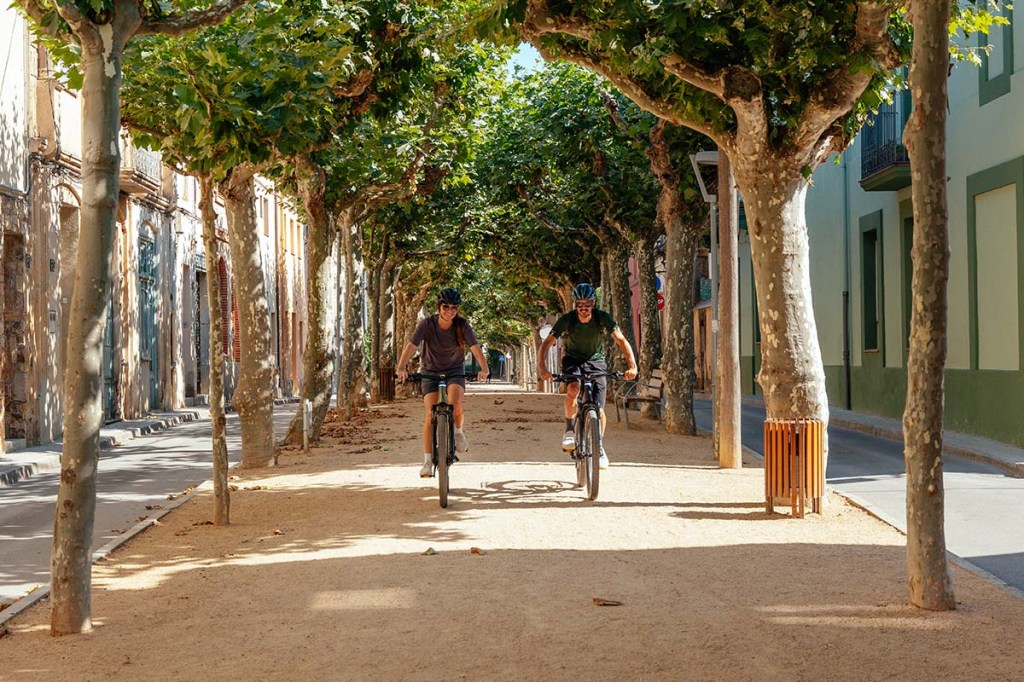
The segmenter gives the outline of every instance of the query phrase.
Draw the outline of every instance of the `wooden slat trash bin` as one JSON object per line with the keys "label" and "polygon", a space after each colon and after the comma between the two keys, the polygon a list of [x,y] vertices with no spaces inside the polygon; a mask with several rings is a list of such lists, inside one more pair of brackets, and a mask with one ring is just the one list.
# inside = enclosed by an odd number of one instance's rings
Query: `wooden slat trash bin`
{"label": "wooden slat trash bin", "polygon": [[765,488],[767,512],[773,513],[775,499],[789,498],[793,517],[804,517],[806,502],[810,500],[813,513],[820,513],[825,487],[825,476],[823,459],[824,425],[820,420],[802,419],[791,420],[771,419],[764,422]]}

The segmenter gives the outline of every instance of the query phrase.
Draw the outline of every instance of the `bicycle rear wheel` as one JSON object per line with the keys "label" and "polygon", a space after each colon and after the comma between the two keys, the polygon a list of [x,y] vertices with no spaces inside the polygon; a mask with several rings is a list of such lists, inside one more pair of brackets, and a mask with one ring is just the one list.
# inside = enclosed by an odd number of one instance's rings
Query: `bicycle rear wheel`
{"label": "bicycle rear wheel", "polygon": [[587,493],[589,500],[597,500],[599,485],[600,430],[600,420],[596,411],[588,410],[585,416],[584,429],[585,456],[582,460],[585,469]]}
{"label": "bicycle rear wheel", "polygon": [[452,427],[451,416],[445,412],[437,412],[434,431],[437,465],[437,474],[440,506],[445,509],[448,504],[449,480],[449,465],[452,443]]}

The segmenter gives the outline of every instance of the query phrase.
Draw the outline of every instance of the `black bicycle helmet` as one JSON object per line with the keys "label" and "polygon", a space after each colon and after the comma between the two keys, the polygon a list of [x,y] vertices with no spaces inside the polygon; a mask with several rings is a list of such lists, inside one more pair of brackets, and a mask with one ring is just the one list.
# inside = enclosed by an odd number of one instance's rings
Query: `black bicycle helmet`
{"label": "black bicycle helmet", "polygon": [[574,287],[572,294],[573,300],[596,300],[596,290],[590,283],[580,283]]}
{"label": "black bicycle helmet", "polygon": [[461,305],[461,296],[458,290],[449,287],[445,287],[439,293],[437,299],[438,304]]}

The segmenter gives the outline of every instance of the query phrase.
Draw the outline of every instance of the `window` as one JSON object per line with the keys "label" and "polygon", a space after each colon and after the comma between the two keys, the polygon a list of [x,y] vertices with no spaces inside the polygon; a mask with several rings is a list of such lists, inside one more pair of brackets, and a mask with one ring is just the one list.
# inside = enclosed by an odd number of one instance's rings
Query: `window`
{"label": "window", "polygon": [[861,218],[861,254],[863,350],[868,351],[881,351],[883,347],[883,299],[881,221],[881,210]]}
{"label": "window", "polygon": [[140,353],[143,360],[151,360],[153,351],[156,345],[156,243],[149,231],[144,229],[140,235],[139,242],[139,313]]}
{"label": "window", "polygon": [[[993,25],[988,36],[978,32],[979,47],[991,46],[987,55],[982,53],[982,63],[979,72],[979,105],[981,106],[1010,92],[1011,86],[1010,81],[1014,66],[1013,33],[1012,23],[1005,25]],[[1008,19],[1012,19],[1012,11],[1004,6],[1001,14]]]}
{"label": "window", "polygon": [[262,200],[262,214],[261,218],[263,222],[264,228],[264,235],[269,237],[270,233],[270,220],[269,211],[268,200],[265,196]]}
{"label": "window", "polygon": [[970,317],[969,322],[970,348],[969,368],[978,370],[1019,371],[1024,365],[1024,350],[1020,346],[1021,305],[1024,300],[1024,280],[1020,277],[1024,266],[1022,249],[1024,221],[1024,156],[967,177],[967,252]]}

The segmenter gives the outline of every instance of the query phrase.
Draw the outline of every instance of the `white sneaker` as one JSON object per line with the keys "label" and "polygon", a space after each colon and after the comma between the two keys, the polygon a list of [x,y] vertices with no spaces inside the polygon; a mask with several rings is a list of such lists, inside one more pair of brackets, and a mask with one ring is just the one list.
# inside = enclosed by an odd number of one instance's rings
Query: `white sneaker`
{"label": "white sneaker", "polygon": [[567,430],[563,436],[562,445],[562,450],[569,452],[575,449],[575,438],[573,430]]}
{"label": "white sneaker", "polygon": [[608,469],[609,465],[609,459],[602,446],[601,453],[599,459],[599,468],[602,470]]}
{"label": "white sneaker", "polygon": [[428,478],[433,477],[433,463],[431,460],[427,460],[423,465],[420,471],[420,478]]}
{"label": "white sneaker", "polygon": [[454,435],[455,447],[456,451],[461,452],[467,452],[469,448],[469,442],[464,432],[460,430],[456,430]]}

